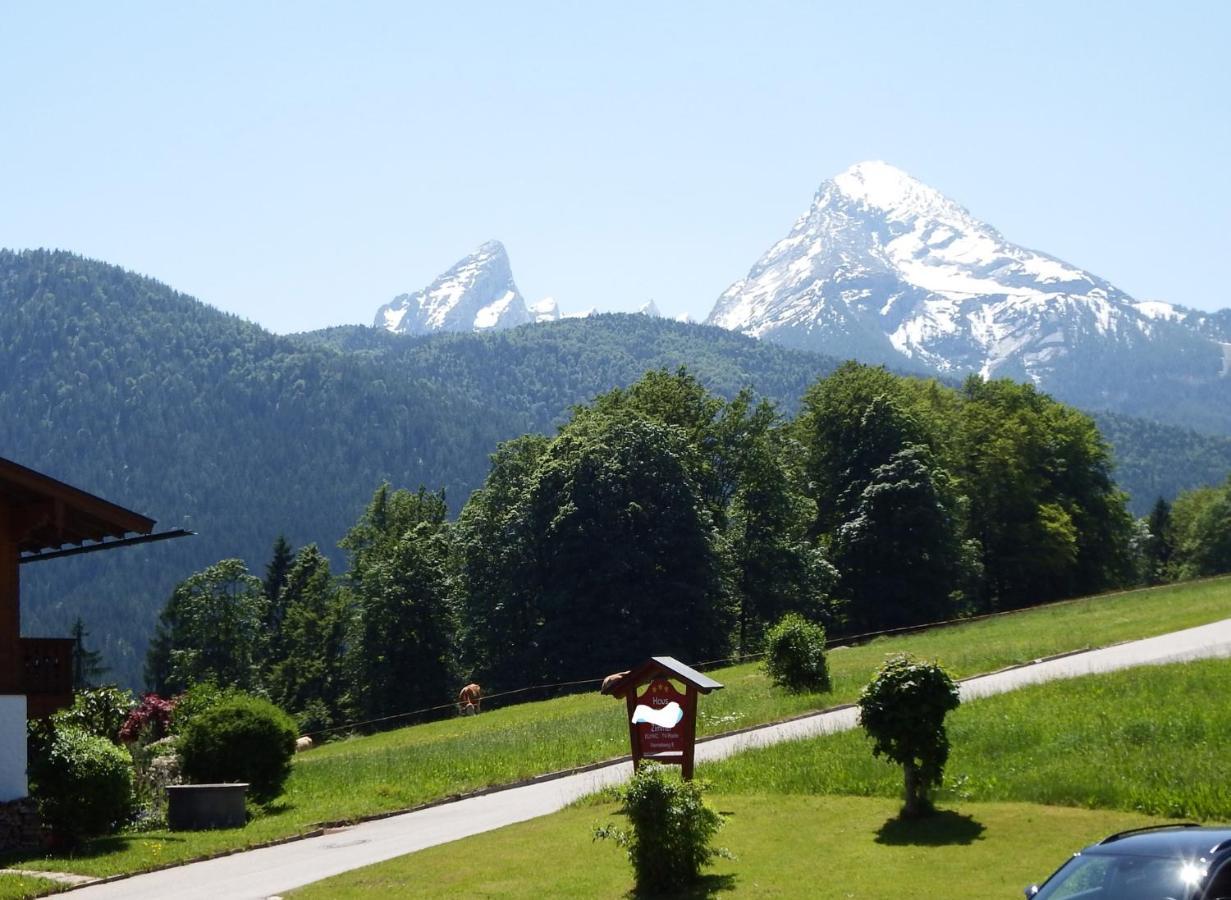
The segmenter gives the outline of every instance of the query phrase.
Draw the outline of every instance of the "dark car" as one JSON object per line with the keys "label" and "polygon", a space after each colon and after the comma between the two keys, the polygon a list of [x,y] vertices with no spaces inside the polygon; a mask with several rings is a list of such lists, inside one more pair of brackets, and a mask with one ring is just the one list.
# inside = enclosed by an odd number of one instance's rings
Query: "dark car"
{"label": "dark car", "polygon": [[1026,897],[1036,900],[1231,900],[1231,827],[1208,827],[1187,824],[1145,828],[1117,833],[1077,853],[1040,886],[1026,888]]}

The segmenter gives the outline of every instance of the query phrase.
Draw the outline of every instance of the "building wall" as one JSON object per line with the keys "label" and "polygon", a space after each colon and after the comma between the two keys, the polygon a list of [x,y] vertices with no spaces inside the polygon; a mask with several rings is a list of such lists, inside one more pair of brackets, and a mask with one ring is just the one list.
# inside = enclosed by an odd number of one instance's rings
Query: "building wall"
{"label": "building wall", "polygon": [[26,727],[27,705],[25,695],[0,695],[0,802],[10,801],[27,796],[28,790],[26,774],[27,759],[26,748]]}

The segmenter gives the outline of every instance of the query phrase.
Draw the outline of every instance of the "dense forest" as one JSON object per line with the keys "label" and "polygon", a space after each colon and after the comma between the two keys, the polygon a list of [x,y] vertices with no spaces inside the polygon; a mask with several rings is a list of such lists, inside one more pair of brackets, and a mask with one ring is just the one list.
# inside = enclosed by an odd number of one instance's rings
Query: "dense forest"
{"label": "dense forest", "polygon": [[[64,252],[0,252],[0,409],[8,426],[0,435],[0,454],[159,519],[159,528],[184,526],[200,533],[194,538],[23,567],[25,633],[63,635],[80,615],[113,675],[130,686],[140,681],[146,641],[176,583],[220,559],[237,557],[259,567],[279,533],[299,548],[313,543],[336,570],[348,559],[336,544],[361,515],[375,485],[442,490],[447,517],[452,518],[488,474],[489,457],[501,442],[526,434],[554,435],[576,405],[635,382],[647,371],[685,366],[716,398],[728,403],[745,387],[789,418],[796,415],[807,387],[836,369],[836,360],[765,344],[719,329],[630,315],[606,315],[490,334],[407,338],[356,326],[282,338],[145,278]],[[1102,417],[1121,463],[1117,480],[1132,493],[1135,513],[1146,513],[1157,496],[1220,481],[1231,468],[1231,440],[1115,417]]]}
{"label": "dense forest", "polygon": [[766,628],[790,612],[824,624],[831,635],[860,634],[1039,603],[1135,583],[1140,579],[1138,530],[1112,480],[1108,450],[1090,418],[1021,384],[971,378],[959,390],[849,362],[805,390],[799,413],[790,419],[745,391],[726,401],[685,371],[654,370],[575,409],[554,436],[526,435],[500,444],[486,479],[451,523],[440,494],[380,487],[342,543],[350,561],[344,578],[333,578],[318,549],[277,546],[263,583],[232,559],[187,579],[164,609],[147,668],[152,686],[170,694],[204,681],[267,692],[309,731],[396,715],[446,702],[458,685],[475,678],[492,690],[599,677],[657,652],[696,662],[760,650]]}

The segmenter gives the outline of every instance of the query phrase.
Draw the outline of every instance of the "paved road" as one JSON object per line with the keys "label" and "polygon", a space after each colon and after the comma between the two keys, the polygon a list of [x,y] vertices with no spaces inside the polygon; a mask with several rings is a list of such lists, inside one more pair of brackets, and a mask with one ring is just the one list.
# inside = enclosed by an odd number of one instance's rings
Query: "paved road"
{"label": "paved road", "polygon": [[[74,900],[122,899],[131,900],[265,898],[339,873],[554,812],[576,799],[629,778],[631,763],[619,763],[594,770],[349,827],[326,835],[74,890]],[[1028,684],[1148,664],[1231,655],[1231,621],[1227,620],[1162,636],[1086,652],[970,679],[962,683],[962,699],[973,699],[1011,690]],[[697,748],[698,761],[719,759],[750,748],[849,729],[856,726],[856,709],[847,707],[702,743]]]}

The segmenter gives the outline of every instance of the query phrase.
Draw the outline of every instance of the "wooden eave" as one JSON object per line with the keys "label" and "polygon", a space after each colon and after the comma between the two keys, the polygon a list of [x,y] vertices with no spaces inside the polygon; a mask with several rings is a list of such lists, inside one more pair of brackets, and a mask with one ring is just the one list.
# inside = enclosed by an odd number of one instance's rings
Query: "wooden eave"
{"label": "wooden eave", "polygon": [[9,531],[22,554],[35,554],[45,551],[121,538],[131,534],[149,535],[155,526],[154,520],[6,459],[0,457],[0,509],[7,518]]}

